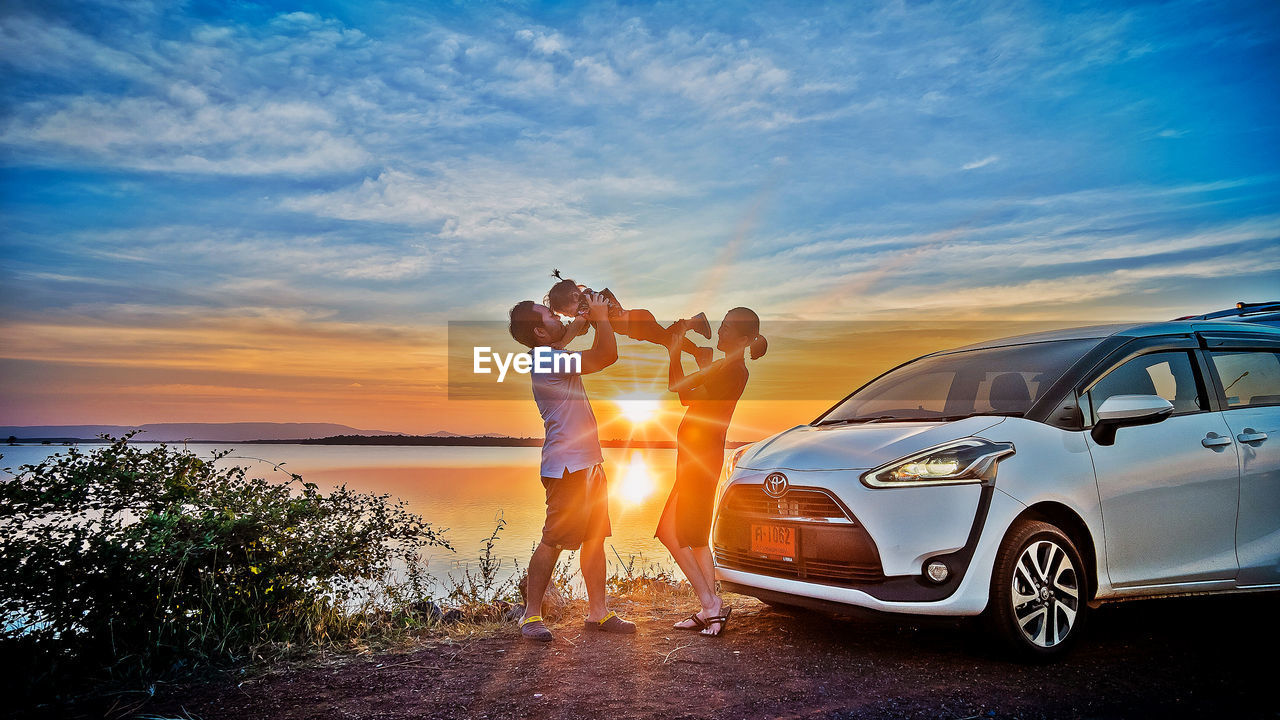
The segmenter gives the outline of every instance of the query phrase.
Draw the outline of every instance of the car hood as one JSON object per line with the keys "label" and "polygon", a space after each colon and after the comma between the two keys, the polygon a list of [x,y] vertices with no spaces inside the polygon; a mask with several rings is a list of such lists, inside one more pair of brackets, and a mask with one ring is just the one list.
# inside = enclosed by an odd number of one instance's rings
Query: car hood
{"label": "car hood", "polygon": [[977,416],[949,422],[881,422],[820,427],[801,425],[769,437],[751,446],[738,461],[737,468],[755,470],[826,470],[871,469],[897,459],[952,440],[976,435],[1004,421],[1004,417]]}

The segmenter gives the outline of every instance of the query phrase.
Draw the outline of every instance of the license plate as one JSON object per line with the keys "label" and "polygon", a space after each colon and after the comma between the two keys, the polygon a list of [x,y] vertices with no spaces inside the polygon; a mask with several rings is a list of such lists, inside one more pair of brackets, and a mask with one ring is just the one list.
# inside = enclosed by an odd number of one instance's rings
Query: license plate
{"label": "license plate", "polygon": [[751,551],[755,553],[790,558],[794,558],[796,553],[795,529],[787,526],[765,525],[751,524]]}

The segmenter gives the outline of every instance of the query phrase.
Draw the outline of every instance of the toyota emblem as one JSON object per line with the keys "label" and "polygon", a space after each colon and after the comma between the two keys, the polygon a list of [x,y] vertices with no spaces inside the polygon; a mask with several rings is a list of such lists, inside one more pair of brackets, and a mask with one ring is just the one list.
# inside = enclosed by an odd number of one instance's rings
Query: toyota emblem
{"label": "toyota emblem", "polygon": [[763,489],[766,494],[774,498],[779,498],[787,492],[789,486],[787,477],[781,473],[772,473],[764,479]]}

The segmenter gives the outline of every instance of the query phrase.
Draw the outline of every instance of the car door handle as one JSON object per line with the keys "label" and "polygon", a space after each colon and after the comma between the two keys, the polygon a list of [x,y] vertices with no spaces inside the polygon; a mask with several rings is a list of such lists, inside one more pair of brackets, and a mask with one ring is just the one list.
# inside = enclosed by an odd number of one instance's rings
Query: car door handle
{"label": "car door handle", "polygon": [[1258,432],[1252,428],[1246,427],[1241,434],[1237,435],[1237,439],[1243,443],[1260,443],[1268,438],[1268,434],[1264,432]]}
{"label": "car door handle", "polygon": [[1209,448],[1219,447],[1232,444],[1232,439],[1228,436],[1220,436],[1216,433],[1210,432],[1201,442],[1204,447]]}

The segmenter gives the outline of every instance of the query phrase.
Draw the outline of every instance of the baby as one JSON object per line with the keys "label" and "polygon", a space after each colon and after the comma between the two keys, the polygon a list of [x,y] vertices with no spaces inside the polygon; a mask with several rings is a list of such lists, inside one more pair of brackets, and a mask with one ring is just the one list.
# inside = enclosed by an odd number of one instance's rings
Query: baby
{"label": "baby", "polygon": [[[650,311],[643,309],[624,309],[610,290],[606,288],[599,293],[608,300],[610,323],[615,332],[634,339],[666,346],[676,325],[665,327],[658,323]],[[573,318],[558,346],[562,347],[575,337],[585,333],[588,325],[586,295],[594,291],[569,279],[562,278],[558,270],[553,270],[552,276],[559,280],[548,293],[546,300],[547,307],[560,315]],[[682,350],[693,355],[700,368],[709,363],[714,349],[697,347],[691,340],[684,338],[681,343]],[[711,335],[710,325],[704,313],[700,312],[687,321],[685,326],[709,339]]]}

